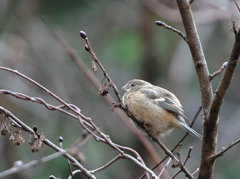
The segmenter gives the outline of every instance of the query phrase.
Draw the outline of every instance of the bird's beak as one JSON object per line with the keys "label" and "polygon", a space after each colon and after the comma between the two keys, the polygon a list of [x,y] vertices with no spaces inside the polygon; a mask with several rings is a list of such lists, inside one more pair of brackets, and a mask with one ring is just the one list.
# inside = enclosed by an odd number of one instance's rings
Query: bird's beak
{"label": "bird's beak", "polygon": [[127,90],[127,89],[126,85],[122,87],[121,90],[123,90],[125,93]]}

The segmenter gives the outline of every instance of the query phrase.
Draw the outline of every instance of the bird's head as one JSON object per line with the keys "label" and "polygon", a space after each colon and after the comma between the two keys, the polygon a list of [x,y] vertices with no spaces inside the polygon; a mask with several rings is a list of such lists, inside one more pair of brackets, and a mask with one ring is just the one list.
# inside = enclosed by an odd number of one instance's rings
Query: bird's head
{"label": "bird's head", "polygon": [[133,79],[133,80],[128,81],[126,85],[125,85],[121,88],[124,92],[131,91],[136,91],[140,89],[144,86],[149,85],[151,85],[151,83],[147,82],[146,81],[137,79]]}

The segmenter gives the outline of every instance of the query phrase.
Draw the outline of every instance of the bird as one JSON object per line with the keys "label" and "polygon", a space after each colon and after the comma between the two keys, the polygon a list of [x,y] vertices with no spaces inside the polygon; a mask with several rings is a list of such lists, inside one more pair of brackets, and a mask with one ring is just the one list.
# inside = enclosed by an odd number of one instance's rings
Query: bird
{"label": "bird", "polygon": [[174,94],[167,90],[158,86],[153,85],[146,81],[138,79],[134,79],[127,82],[121,89],[125,92],[122,98],[122,103],[127,110],[134,116],[133,124],[142,131],[147,134],[153,139],[158,139],[159,137],[163,137],[170,134],[175,128],[179,128],[185,130],[190,134],[197,138],[202,139],[202,136],[190,127],[188,125],[185,120],[189,119],[184,115],[184,111],[180,102]]}

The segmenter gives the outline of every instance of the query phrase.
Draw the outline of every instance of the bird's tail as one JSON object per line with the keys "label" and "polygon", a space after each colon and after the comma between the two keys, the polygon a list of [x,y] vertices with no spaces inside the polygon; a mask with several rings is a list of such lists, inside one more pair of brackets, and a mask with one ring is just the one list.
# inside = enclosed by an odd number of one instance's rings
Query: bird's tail
{"label": "bird's tail", "polygon": [[181,122],[181,123],[183,127],[187,132],[195,137],[196,137],[202,140],[202,136],[196,132],[196,131],[191,128],[185,123]]}

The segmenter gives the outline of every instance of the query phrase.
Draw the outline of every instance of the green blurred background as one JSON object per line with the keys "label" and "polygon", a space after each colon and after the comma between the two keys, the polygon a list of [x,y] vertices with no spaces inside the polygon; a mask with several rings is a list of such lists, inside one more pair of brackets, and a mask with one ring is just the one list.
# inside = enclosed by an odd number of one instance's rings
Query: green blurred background
{"label": "green blurred background", "polygon": [[[80,30],[86,31],[95,52],[105,68],[119,89],[129,80],[135,78],[141,78],[172,91],[180,100],[189,119],[193,118],[201,103],[198,83],[188,46],[177,34],[155,25],[155,21],[160,20],[184,32],[179,13],[175,1],[159,0],[120,0],[94,0],[90,1],[84,0],[21,0],[0,0],[0,65],[17,70],[35,80],[56,94],[68,103],[74,104],[80,108],[83,114],[91,118],[103,132],[109,135],[113,141],[121,145],[131,147],[140,153],[148,167],[155,165],[141,142],[119,118],[102,97],[98,95],[97,91],[67,54],[63,47],[52,35],[45,21],[74,49],[90,69],[92,58],[84,49],[85,42],[79,35]],[[211,73],[220,68],[223,62],[228,60],[234,41],[234,35],[231,29],[231,20],[237,20],[240,15],[235,6],[232,2],[222,0],[211,2],[206,1],[193,2],[193,10],[209,69]],[[63,147],[67,148],[84,133],[82,128],[77,121],[59,112],[47,110],[44,106],[38,104],[20,100],[10,96],[0,95],[0,104],[30,126],[37,125],[38,129],[42,129],[46,138],[57,144],[59,135],[64,138]],[[221,110],[220,116],[218,149],[227,145],[240,137],[240,119],[239,70],[237,69]],[[26,142],[17,147],[8,141],[8,137],[0,137],[0,172],[12,167],[14,161],[21,160],[25,163],[41,158],[55,152],[47,146],[42,147],[39,153],[32,153],[28,144],[29,135],[23,132]],[[0,71],[1,76],[0,81],[1,89],[5,89],[26,94],[30,96],[40,97],[49,103],[55,105],[59,104],[43,91],[20,77],[8,72]],[[65,179],[69,174],[66,158],[59,158],[45,164],[24,171],[6,178],[28,179],[33,178],[47,178],[51,175],[60,176]],[[92,139],[81,149],[86,159],[81,163],[90,170],[101,166],[113,158],[117,153],[108,146]],[[239,146],[235,146],[222,157],[217,160],[214,178],[222,179],[239,177]],[[125,160],[119,160],[108,168],[96,174],[97,178],[137,178],[144,172],[132,162]],[[201,145],[199,141],[190,136],[184,142],[182,148],[182,156],[186,156],[189,146],[194,146],[187,168],[193,172],[199,164]],[[180,130],[175,130],[172,135],[161,139],[167,147],[172,148],[184,132]],[[199,116],[193,128],[201,134],[201,116]],[[217,88],[221,75],[213,79],[213,89]],[[161,157],[165,155],[159,147],[153,144]],[[100,81],[104,78],[99,70],[95,74]],[[168,172],[170,176],[178,170],[169,168]],[[85,178],[85,176],[78,174],[74,178]],[[183,178],[182,174],[176,178]],[[109,92],[114,96],[113,92]]]}

